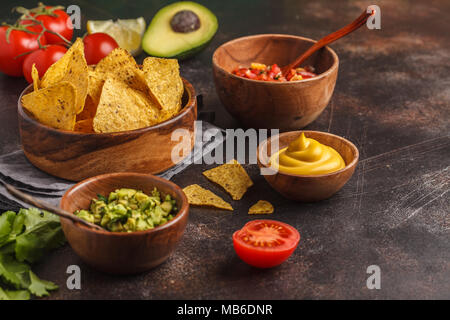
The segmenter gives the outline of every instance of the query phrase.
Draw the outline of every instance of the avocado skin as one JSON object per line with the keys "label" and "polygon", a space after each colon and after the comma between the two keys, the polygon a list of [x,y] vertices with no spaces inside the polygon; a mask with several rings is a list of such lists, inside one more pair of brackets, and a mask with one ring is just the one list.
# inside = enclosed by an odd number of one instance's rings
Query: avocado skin
{"label": "avocado skin", "polygon": [[215,33],[216,33],[218,28],[218,24],[217,17],[208,9],[204,7],[208,12],[209,14],[213,16],[215,20],[215,24],[213,27],[215,30],[211,37],[201,44],[197,46],[191,47],[185,50],[174,55],[166,55],[158,54],[154,52],[147,47],[146,42],[149,41],[146,36],[150,29],[154,23],[155,18],[159,18],[158,17],[163,10],[170,6],[174,6],[179,4],[180,6],[179,10],[188,10],[191,8],[183,6],[190,3],[197,6],[201,6],[200,4],[188,1],[180,1],[182,2],[177,2],[162,8],[156,13],[148,27],[143,37],[142,42],[142,48],[148,55],[157,57],[166,58],[172,58],[180,60],[184,60],[190,58],[198,53],[208,46],[214,37]]}
{"label": "avocado skin", "polygon": [[182,60],[186,60],[194,56],[204,49],[209,45],[213,38],[210,39],[210,40],[201,45],[188,50],[183,52],[176,55],[168,56],[164,56],[151,54],[146,51],[146,53],[150,55],[151,56],[163,58],[177,59],[181,61]]}

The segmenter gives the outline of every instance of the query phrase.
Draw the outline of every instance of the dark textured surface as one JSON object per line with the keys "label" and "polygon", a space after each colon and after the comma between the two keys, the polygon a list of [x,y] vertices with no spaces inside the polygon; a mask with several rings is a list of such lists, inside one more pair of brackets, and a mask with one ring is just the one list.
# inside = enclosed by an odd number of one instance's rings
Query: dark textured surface
{"label": "dark textured surface", "polygon": [[[286,200],[273,191],[259,174],[255,165],[246,166],[255,184],[240,202],[232,201],[235,211],[231,213],[192,208],[187,229],[180,246],[166,263],[148,273],[126,277],[113,277],[93,271],[83,264],[68,245],[56,251],[43,263],[36,267],[36,274],[57,283],[62,287],[50,297],[54,299],[131,298],[156,299],[186,298],[190,299],[297,298],[450,298],[450,259],[449,170],[450,148],[449,128],[450,94],[450,1],[376,1],[382,12],[382,30],[370,31],[364,28],[332,45],[340,58],[340,69],[336,88],[330,104],[319,118],[307,129],[327,131],[346,137],[355,143],[360,150],[361,162],[349,183],[331,199],[313,204],[302,204]],[[196,57],[182,63],[182,73],[203,96],[205,109],[216,111],[216,124],[226,129],[237,126],[218,101],[212,80],[210,59],[214,49],[223,42],[239,36],[260,33],[286,33],[318,38],[353,20],[370,1],[237,1],[208,1],[207,5],[217,16],[220,24],[218,33],[208,48]],[[271,217],[291,224],[299,230],[302,238],[299,247],[285,264],[270,270],[256,270],[242,263],[233,252],[231,234],[252,218],[247,215],[248,207],[259,199],[267,199],[275,205],[275,212]],[[25,85],[25,80],[0,76],[0,130],[2,154],[19,148],[16,107],[17,97]],[[101,1],[79,1],[83,16],[83,26],[87,19],[128,18],[143,15],[147,23],[163,2],[105,0]],[[194,165],[172,180],[181,186],[197,183],[207,187],[228,200],[229,196],[201,176],[201,172],[212,166]],[[74,292],[66,288],[66,267],[71,264],[80,265],[82,270],[82,289]],[[366,285],[366,267],[373,264],[379,265],[382,273],[382,290],[367,290]],[[3,1],[1,7],[0,20],[7,19],[9,10],[18,3]],[[35,1],[20,1],[30,7]]]}

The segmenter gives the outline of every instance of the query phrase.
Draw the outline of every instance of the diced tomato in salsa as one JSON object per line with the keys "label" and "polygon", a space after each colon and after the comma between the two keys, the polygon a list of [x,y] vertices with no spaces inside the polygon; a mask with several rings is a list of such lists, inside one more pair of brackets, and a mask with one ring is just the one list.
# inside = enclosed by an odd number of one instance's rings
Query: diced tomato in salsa
{"label": "diced tomato in salsa", "polygon": [[241,67],[236,68],[232,73],[238,76],[254,80],[271,81],[285,82],[288,81],[297,81],[310,78],[317,76],[314,72],[314,68],[311,66],[306,66],[305,68],[301,68],[291,69],[287,75],[283,75],[280,68],[277,64],[267,65],[253,62],[249,68]]}

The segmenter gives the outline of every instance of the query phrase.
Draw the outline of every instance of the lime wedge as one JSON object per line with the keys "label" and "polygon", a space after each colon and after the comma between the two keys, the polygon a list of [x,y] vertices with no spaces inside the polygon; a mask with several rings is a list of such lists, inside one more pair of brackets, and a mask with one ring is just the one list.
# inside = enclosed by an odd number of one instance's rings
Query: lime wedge
{"label": "lime wedge", "polygon": [[135,19],[119,19],[115,22],[112,20],[89,20],[87,23],[87,29],[89,34],[101,32],[109,35],[115,39],[119,46],[129,51],[134,56],[139,54],[141,50],[141,40],[146,27],[145,19],[142,17]]}

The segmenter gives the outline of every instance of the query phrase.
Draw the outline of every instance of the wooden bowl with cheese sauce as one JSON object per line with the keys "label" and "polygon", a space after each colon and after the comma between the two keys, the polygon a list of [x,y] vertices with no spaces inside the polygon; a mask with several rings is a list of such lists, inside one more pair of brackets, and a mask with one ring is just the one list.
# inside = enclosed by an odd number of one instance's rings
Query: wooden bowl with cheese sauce
{"label": "wooden bowl with cheese sauce", "polygon": [[293,141],[299,137],[302,132],[309,138],[315,139],[322,144],[331,147],[339,153],[345,162],[345,167],[334,172],[324,174],[310,175],[301,175],[282,172],[278,171],[271,175],[267,174],[264,177],[271,187],[285,197],[292,200],[304,202],[313,202],[323,200],[329,198],[341,189],[348,181],[352,177],[359,159],[359,152],[356,146],[348,140],[342,137],[329,133],[317,131],[290,131],[269,138],[261,143],[258,147],[257,159],[259,168],[270,169],[270,158],[277,150],[273,150],[272,146],[274,139],[278,139],[278,149],[280,150],[288,146]]}

